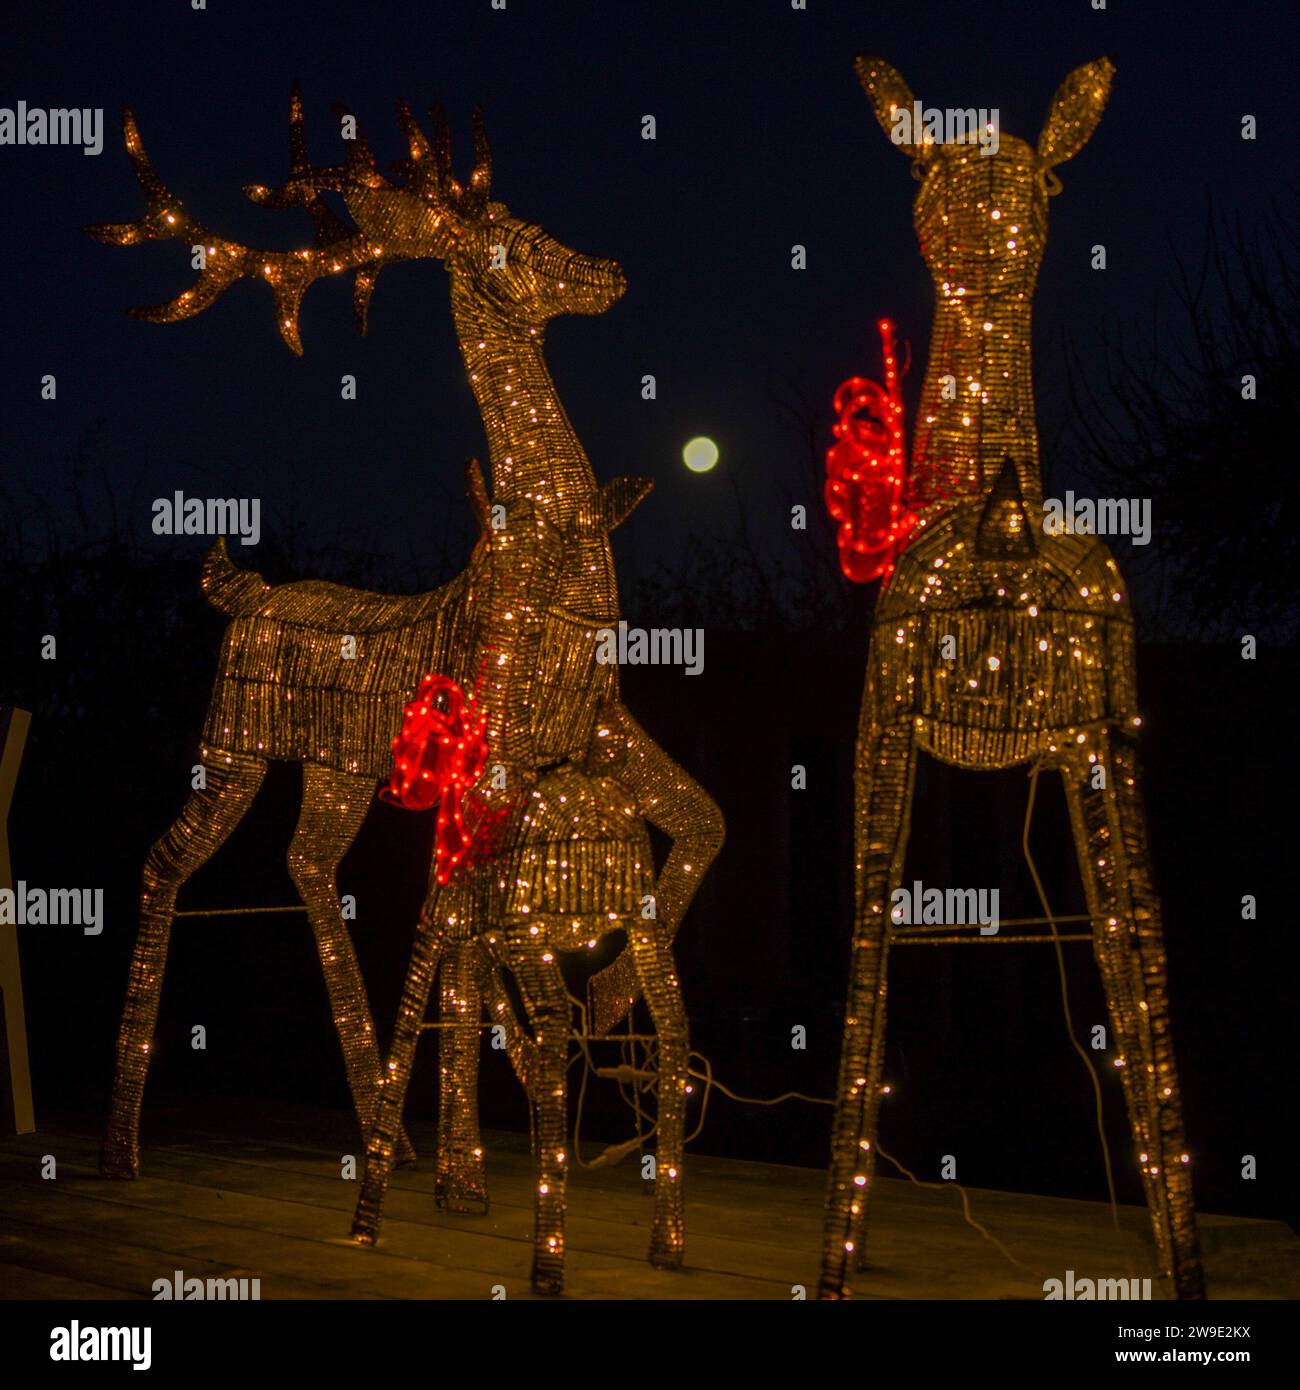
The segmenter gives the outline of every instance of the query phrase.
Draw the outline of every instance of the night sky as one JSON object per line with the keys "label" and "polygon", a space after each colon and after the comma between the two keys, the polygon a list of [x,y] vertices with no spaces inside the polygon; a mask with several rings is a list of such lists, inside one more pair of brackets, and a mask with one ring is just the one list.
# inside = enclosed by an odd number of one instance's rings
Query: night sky
{"label": "night sky", "polygon": [[[874,318],[889,313],[917,348],[914,393],[929,332],[930,286],[911,231],[909,166],[878,129],[850,64],[860,50],[889,58],[927,105],[1000,107],[1003,130],[1034,140],[1055,87],[1074,65],[1108,53],[1119,65],[1112,101],[1092,142],[1062,170],[1036,304],[1035,367],[1048,480],[1067,337],[1098,371],[1099,329],[1146,328],[1170,284],[1174,251],[1197,255],[1204,238],[1206,193],[1249,218],[1274,193],[1292,129],[1281,27],[1287,7],[1088,3],[872,6],[812,0],[804,13],[785,3],[544,3],[453,0],[435,5],[211,4],[205,13],[171,4],[22,6],[7,18],[3,102],[105,108],[105,151],[95,159],[69,148],[0,148],[6,193],[0,360],[10,485],[21,479],[59,514],[64,457],[101,421],[93,452],[123,521],[143,542],[199,549],[206,542],[150,536],[151,499],[172,493],[261,496],[264,533],[292,523],[304,534],[337,532],[427,583],[430,551],[459,495],[460,462],[485,446],[455,344],[442,267],[428,261],[388,268],[378,282],[366,341],[351,326],[350,276],[309,290],[301,322],[306,356],[296,360],[279,341],[268,291],[243,281],[192,322],[156,328],[126,318],[127,306],[163,302],[189,283],[188,257],[173,243],[124,250],[90,243],[80,225],[138,217],[143,205],[122,146],[117,111],[131,104],[157,171],[193,214],[223,235],[276,248],[307,243],[306,214],[253,208],[239,191],[246,182],[280,183],[287,172],[287,100],[294,77],[304,84],[313,159],[333,164],[342,152],[331,104],[348,103],[385,166],[403,154],[392,102],[447,105],[463,169],[472,106],[483,105],[495,155],[494,194],[575,249],[617,257],[630,279],[628,295],[604,318],[556,320],[547,344],[559,391],[601,479],[631,472],[655,475],[660,488],[631,528],[637,569],[673,561],[688,533],[724,530],[734,517],[727,468],[773,546],[789,543],[787,501],[808,500],[806,449],[779,422],[774,390],[823,406],[845,375],[880,372]],[[718,439],[725,467],[704,478],[685,473],[679,449],[698,432]],[[1092,272],[1087,253],[1106,243],[1110,269]],[[57,402],[39,400],[39,378],[58,376]],[[1259,140],[1241,141],[1242,113],[1258,116]],[[359,400],[340,400],[342,374],[358,376]],[[789,268],[793,243],[808,247],[808,270]],[[642,374],[657,376],[658,400],[641,400]],[[642,115],[656,116],[657,141],[640,138]]]}

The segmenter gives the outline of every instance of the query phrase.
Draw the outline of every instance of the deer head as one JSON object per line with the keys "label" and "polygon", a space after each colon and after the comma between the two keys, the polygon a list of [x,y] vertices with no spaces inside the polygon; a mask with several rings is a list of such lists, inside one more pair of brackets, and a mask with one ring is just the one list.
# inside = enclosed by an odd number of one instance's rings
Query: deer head
{"label": "deer head", "polygon": [[[308,158],[301,92],[295,83],[290,106],[290,177],[282,187],[247,186],[244,193],[255,203],[272,208],[303,207],[312,215],[315,231],[313,246],[290,251],[264,251],[220,238],[188,214],[160,180],[147,157],[132,112],[124,111],[125,144],[146,200],[146,214],[136,222],[86,227],[94,239],[120,245],[174,238],[192,246],[201,271],[197,283],[167,304],[132,310],[133,316],[151,322],[173,322],[202,312],[239,278],[261,279],[273,288],[279,331],[292,352],[302,353],[297,321],[303,294],[316,278],[355,271],[354,308],[359,331],[365,332],[368,307],[378,272],[388,263],[430,257],[444,262],[454,280],[484,310],[517,328],[539,328],[559,313],[600,314],[619,298],[626,284],[617,262],[576,253],[490,199],[491,155],[480,112],[473,120],[475,160],[468,184],[461,185],[452,172],[449,129],[441,105],[432,109],[432,139],[418,126],[406,102],[398,102],[398,116],[408,142],[408,158],[396,166],[392,180],[378,171],[367,143],[358,130],[341,166],[313,166]],[[322,196],[329,190],[341,194],[352,225],[336,215]]]}
{"label": "deer head", "polygon": [[1032,292],[1046,237],[1048,198],[1062,191],[1054,169],[1079,151],[1094,132],[1108,99],[1115,65],[1105,57],[1075,68],[1057,89],[1036,147],[1000,131],[996,151],[986,150],[973,139],[945,144],[912,129],[904,139],[895,138],[906,126],[895,119],[897,110],[913,108],[914,96],[899,72],[880,58],[860,56],[854,65],[879,122],[894,143],[913,160],[913,174],[921,183],[914,204],[914,222],[926,261],[939,287],[965,285],[968,293]]}
{"label": "deer head", "polygon": [[1046,239],[1048,198],[1061,190],[1054,168],[1082,149],[1096,127],[1108,97],[1114,66],[1106,57],[1075,68],[1058,88],[1036,146],[999,131],[997,141],[975,141],[975,111],[962,113],[965,139],[944,144],[914,118],[914,95],[896,70],[878,57],[859,57],[854,65],[880,124],[913,163],[913,173],[920,183],[912,212],[921,250],[936,286],[936,310],[914,439],[909,497],[924,526],[932,514],[963,498],[988,493],[1009,457],[1013,459],[1022,497],[1031,503],[1041,499],[1030,354],[1032,297]]}

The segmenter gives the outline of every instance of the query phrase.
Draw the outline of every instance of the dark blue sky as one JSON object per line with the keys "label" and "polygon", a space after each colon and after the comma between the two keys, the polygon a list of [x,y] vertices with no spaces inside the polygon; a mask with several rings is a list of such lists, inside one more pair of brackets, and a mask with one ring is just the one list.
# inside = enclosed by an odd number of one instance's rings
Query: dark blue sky
{"label": "dark blue sky", "polygon": [[[96,418],[106,422],[94,455],[141,540],[149,537],[150,500],[178,488],[203,496],[237,487],[324,529],[342,515],[396,556],[424,556],[459,485],[460,461],[485,446],[457,353],[441,267],[430,262],[391,268],[378,281],[367,341],[354,334],[347,285],[316,285],[305,299],[301,361],[280,344],[267,290],[243,283],[189,324],[153,328],[125,317],[127,306],[167,300],[188,282],[187,257],[173,244],[118,250],[85,240],[81,223],[133,219],[143,207],[121,144],[116,112],[129,102],[158,171],[194,215],[234,239],[280,247],[306,242],[306,216],[253,208],[240,186],[284,179],[289,84],[303,81],[313,158],[331,164],[341,153],[330,103],[350,104],[384,164],[402,155],[392,101],[445,101],[464,163],[472,105],[484,106],[495,153],[495,195],[576,249],[618,257],[630,278],[627,297],[604,318],[557,320],[549,336],[551,369],[599,476],[653,473],[660,488],[634,524],[639,562],[676,555],[688,530],[724,527],[733,507],[725,477],[686,475],[679,448],[691,434],[710,433],[777,538],[778,498],[804,474],[797,442],[780,428],[767,389],[787,385],[827,400],[843,376],[880,369],[873,320],[890,313],[923,356],[929,330],[930,286],[911,231],[909,166],[878,130],[850,65],[858,50],[887,56],[926,104],[1000,107],[1003,129],[1033,140],[1056,85],[1074,65],[1108,52],[1119,66],[1111,105],[1089,147],[1064,168],[1036,303],[1036,367],[1044,440],[1061,409],[1060,362],[1065,334],[1096,364],[1100,327],[1147,326],[1177,249],[1194,256],[1204,241],[1206,191],[1250,219],[1289,174],[1294,134],[1283,4],[1025,3],[861,3],[695,0],[510,0],[504,13],[482,0],[413,4],[243,3],[215,0],[205,13],[171,3],[23,5],[7,15],[0,105],[105,107],[105,153],[0,146],[5,201],[0,372],[8,479],[57,488],[61,459]],[[1089,270],[1088,247],[1105,242],[1111,268]],[[39,378],[58,376],[58,402],[39,401]],[[342,373],[359,377],[359,400],[340,401]],[[1260,139],[1243,143],[1239,120],[1256,114]],[[808,246],[808,270],[789,269],[794,242]],[[640,378],[657,376],[659,400],[641,401]],[[639,138],[645,113],[656,115],[658,140]]]}

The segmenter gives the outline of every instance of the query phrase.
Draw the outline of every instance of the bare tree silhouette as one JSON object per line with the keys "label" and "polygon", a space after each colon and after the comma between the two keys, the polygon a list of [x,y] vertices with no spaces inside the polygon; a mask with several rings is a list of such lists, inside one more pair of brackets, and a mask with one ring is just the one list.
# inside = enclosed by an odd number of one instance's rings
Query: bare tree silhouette
{"label": "bare tree silhouette", "polygon": [[1205,250],[1197,260],[1175,254],[1172,322],[1153,311],[1150,330],[1137,339],[1103,334],[1104,386],[1090,385],[1076,345],[1069,351],[1071,410],[1063,445],[1078,471],[1114,496],[1150,498],[1154,540],[1145,556],[1133,548],[1123,564],[1140,575],[1149,605],[1142,614],[1148,636],[1222,640],[1245,632],[1277,641],[1293,637],[1300,623],[1297,576],[1300,541],[1295,523],[1300,484],[1293,458],[1300,358],[1300,265],[1297,261],[1296,191],[1292,186],[1261,219],[1223,213],[1208,202]]}

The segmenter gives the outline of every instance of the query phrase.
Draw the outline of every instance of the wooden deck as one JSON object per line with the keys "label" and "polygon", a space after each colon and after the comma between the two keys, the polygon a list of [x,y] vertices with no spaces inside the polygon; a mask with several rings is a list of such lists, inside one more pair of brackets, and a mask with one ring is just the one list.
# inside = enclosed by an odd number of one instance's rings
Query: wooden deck
{"label": "wooden deck", "polygon": [[[152,1282],[182,1269],[186,1277],[258,1277],[263,1299],[489,1299],[500,1284],[510,1299],[528,1297],[531,1177],[526,1140],[514,1135],[487,1135],[492,1208],[487,1216],[451,1216],[436,1209],[431,1193],[432,1128],[416,1123],[411,1131],[422,1161],[395,1174],[379,1247],[359,1249],[346,1239],[357,1187],[340,1178],[340,1155],[359,1151],[348,1117],[324,1112],[151,1116],[142,1177],[132,1184],[98,1176],[94,1134],[64,1128],[0,1142],[0,1298],[152,1298]],[[645,1261],[651,1202],[635,1164],[571,1174],[568,1208],[568,1296],[575,1298],[792,1299],[799,1284],[815,1295],[824,1177],[819,1171],[690,1155],[687,1172],[688,1263],[680,1273],[657,1272]],[[1012,1264],[963,1220],[955,1191],[924,1191],[902,1180],[882,1179],[876,1187],[870,1241],[874,1267],[859,1278],[858,1296],[879,1299],[1039,1299],[1047,1277],[1147,1277],[1153,1274],[1145,1212],[1126,1207],[1117,1233],[1103,1204],[977,1190],[971,1192],[972,1213],[1025,1267]],[[1300,1241],[1283,1224],[1206,1215],[1200,1219],[1211,1298],[1300,1298]],[[57,1159],[57,1178],[40,1178],[41,1156]]]}

